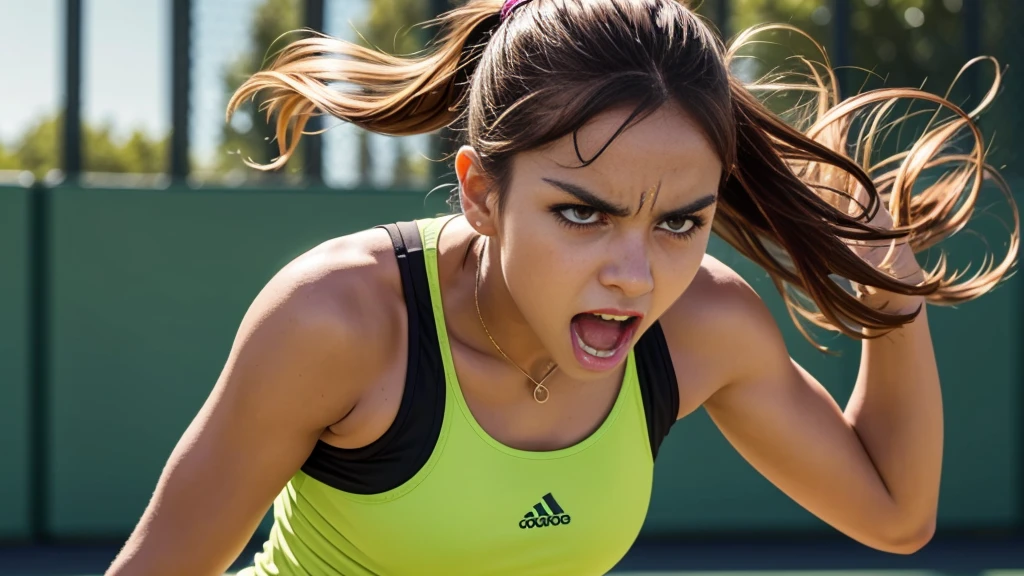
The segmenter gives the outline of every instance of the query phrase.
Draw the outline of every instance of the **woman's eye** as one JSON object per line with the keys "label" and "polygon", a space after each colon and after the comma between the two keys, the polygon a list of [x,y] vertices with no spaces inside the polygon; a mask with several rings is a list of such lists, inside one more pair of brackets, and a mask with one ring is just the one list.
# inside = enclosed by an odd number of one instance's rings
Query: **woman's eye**
{"label": "woman's eye", "polygon": [[659,226],[663,229],[674,234],[682,234],[691,230],[694,225],[694,221],[689,218],[672,218],[662,222]]}
{"label": "woman's eye", "polygon": [[561,215],[569,221],[576,224],[592,224],[599,222],[599,213],[592,208],[584,206],[575,206],[561,210]]}

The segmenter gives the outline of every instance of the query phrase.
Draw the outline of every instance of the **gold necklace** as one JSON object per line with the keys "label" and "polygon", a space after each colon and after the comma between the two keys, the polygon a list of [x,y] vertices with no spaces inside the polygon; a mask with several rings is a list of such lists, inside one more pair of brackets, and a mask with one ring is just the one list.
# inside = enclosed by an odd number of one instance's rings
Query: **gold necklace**
{"label": "gold necklace", "polygon": [[482,259],[483,253],[486,248],[486,240],[478,255],[474,295],[474,299],[479,319],[485,333],[495,348],[508,362],[514,366],[528,379],[535,385],[533,394],[535,401],[541,404],[546,403],[549,398],[549,390],[544,384],[553,373],[557,370],[558,366],[556,365],[538,382],[510,358],[504,352],[496,342],[487,328],[481,313],[479,302],[479,291]]}

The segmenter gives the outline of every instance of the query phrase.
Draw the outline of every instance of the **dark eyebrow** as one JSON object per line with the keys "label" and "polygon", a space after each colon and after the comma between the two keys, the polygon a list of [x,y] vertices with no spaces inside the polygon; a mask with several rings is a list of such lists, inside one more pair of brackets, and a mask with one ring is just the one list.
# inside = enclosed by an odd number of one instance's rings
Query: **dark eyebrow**
{"label": "dark eyebrow", "polygon": [[[633,212],[628,208],[619,206],[606,201],[589,191],[577,185],[543,177],[542,180],[554,186],[575,197],[580,201],[599,211],[612,216],[623,218],[630,216]],[[709,194],[681,207],[659,214],[658,220],[664,220],[692,215],[714,204],[717,200],[717,194]]]}
{"label": "dark eyebrow", "polygon": [[659,214],[657,220],[668,220],[674,218],[689,216],[694,214],[716,203],[717,201],[717,194],[709,194],[681,207]]}
{"label": "dark eyebrow", "polygon": [[614,204],[602,199],[591,192],[579,186],[569,183],[563,182],[549,178],[542,178],[542,180],[550,184],[575,197],[580,201],[601,212],[609,215],[622,218],[627,217],[632,213],[628,207],[624,207]]}

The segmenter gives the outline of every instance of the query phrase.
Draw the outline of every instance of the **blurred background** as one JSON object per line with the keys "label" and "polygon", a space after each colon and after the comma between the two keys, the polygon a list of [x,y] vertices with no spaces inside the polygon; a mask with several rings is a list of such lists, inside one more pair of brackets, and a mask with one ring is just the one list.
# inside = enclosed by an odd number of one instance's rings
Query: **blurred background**
{"label": "blurred background", "polygon": [[[402,54],[422,48],[429,35],[411,26],[449,8],[447,0],[0,0],[0,364],[0,574],[94,574],[102,572],[141,515],[167,456],[205,398],[222,367],[240,319],[259,289],[284,263],[326,239],[388,221],[428,216],[447,210],[447,187],[456,181],[442,155],[454,145],[441,134],[399,139],[379,136],[327,119],[323,136],[307,137],[288,167],[274,174],[249,169],[242,159],[266,162],[277,154],[265,121],[250,104],[225,122],[225,104],[233,90],[302,27]],[[678,423],[660,453],[651,508],[641,541],[622,564],[622,571],[819,570],[914,570],[968,575],[1024,568],[1024,396],[1021,392],[1021,282],[1015,278],[978,302],[930,312],[946,398],[946,450],[938,537],[923,552],[908,558],[883,555],[851,543],[789,501],[736,455],[702,412]],[[1024,185],[1024,121],[1021,116],[1024,8],[1020,0],[706,0],[696,8],[728,38],[750,25],[777,21],[799,26],[825,47],[845,94],[877,86],[913,86],[944,94],[969,58],[994,55],[1006,72],[1000,97],[980,121],[995,166],[1000,167],[1019,199]],[[816,336],[836,354],[820,354],[799,336],[766,276],[716,240],[710,250],[744,275],[773,308],[794,355],[845,404],[857,371],[859,346],[825,333]],[[1007,207],[995,193],[983,196],[973,228],[947,248],[960,265],[1005,251]],[[804,40],[780,32],[737,67],[736,73],[753,80],[786,55],[811,48]],[[992,83],[994,69],[989,65],[969,69],[949,94],[969,110]],[[894,149],[914,140],[914,122],[889,142]],[[253,541],[257,545],[270,525],[266,521]]]}

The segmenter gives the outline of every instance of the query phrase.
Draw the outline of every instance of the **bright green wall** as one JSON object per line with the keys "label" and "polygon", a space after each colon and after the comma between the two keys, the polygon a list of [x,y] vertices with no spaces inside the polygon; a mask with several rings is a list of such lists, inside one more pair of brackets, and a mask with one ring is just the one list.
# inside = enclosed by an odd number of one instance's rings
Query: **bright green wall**
{"label": "bright green wall", "polygon": [[29,537],[29,425],[29,380],[30,376],[29,337],[29,279],[30,205],[32,190],[0,187],[0,496],[0,539],[20,539]]}

